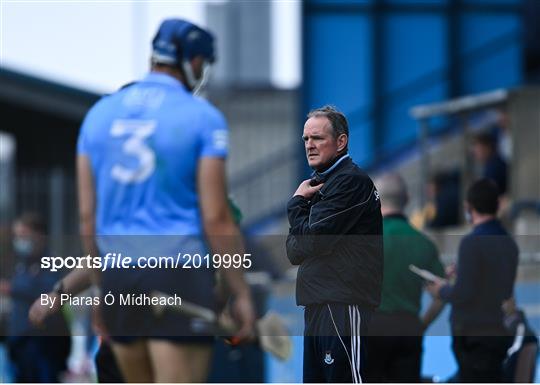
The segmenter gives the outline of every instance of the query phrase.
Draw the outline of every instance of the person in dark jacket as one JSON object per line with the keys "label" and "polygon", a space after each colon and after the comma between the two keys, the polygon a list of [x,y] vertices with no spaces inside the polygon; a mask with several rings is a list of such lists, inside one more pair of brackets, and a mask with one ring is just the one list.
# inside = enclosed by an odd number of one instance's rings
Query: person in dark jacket
{"label": "person in dark jacket", "polygon": [[518,247],[496,217],[498,206],[499,191],[495,182],[489,179],[482,179],[472,184],[467,193],[466,210],[474,228],[470,234],[464,237],[459,246],[456,279],[454,285],[442,280],[429,285],[428,289],[432,295],[450,303],[452,307],[450,322],[453,336],[452,348],[459,368],[459,382],[503,382],[503,362],[512,340],[504,326],[503,302],[512,297],[517,270],[518,258]]}
{"label": "person in dark jacket", "polygon": [[364,377],[365,363],[365,338],[371,313],[379,305],[381,292],[383,263],[382,244],[382,221],[380,199],[372,180],[351,159],[347,152],[349,135],[347,121],[344,115],[332,107],[326,106],[309,112],[304,128],[303,136],[308,164],[314,171],[312,179],[302,182],[287,205],[290,228],[286,244],[288,258],[293,265],[299,265],[296,292],[297,304],[305,307],[304,358],[303,376],[304,382],[361,382]]}
{"label": "person in dark jacket", "polygon": [[59,382],[62,372],[67,369],[67,359],[69,355],[71,346],[71,340],[69,328],[62,314],[59,313],[49,318],[42,328],[35,328],[28,319],[28,311],[33,302],[43,293],[49,292],[60,277],[60,274],[40,268],[40,258],[46,254],[45,225],[40,215],[31,212],[21,215],[15,222],[13,228],[14,237],[13,242],[14,250],[17,256],[17,262],[14,275],[8,285],[5,281],[2,287],[5,295],[10,295],[12,306],[8,326],[8,334],[7,341],[10,360],[14,366],[15,382]]}

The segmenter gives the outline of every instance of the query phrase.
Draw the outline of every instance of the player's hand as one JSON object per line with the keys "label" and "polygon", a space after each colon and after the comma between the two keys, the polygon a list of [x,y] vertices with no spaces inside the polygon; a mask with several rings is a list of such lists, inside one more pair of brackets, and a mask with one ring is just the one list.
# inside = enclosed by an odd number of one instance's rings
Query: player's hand
{"label": "player's hand", "polygon": [[307,179],[302,182],[299,186],[294,194],[294,196],[300,195],[301,196],[307,199],[311,199],[316,192],[320,190],[323,186],[324,184],[322,183],[316,186],[311,186],[310,183],[310,179]]}
{"label": "player's hand", "polygon": [[92,307],[92,326],[95,333],[100,336],[105,341],[109,341],[110,337],[107,329],[104,322],[102,312],[102,305],[96,305]]}
{"label": "player's hand", "polygon": [[456,276],[456,265],[457,264],[453,263],[451,264],[445,268],[445,274],[447,279],[454,279]]}
{"label": "player's hand", "polygon": [[233,316],[240,326],[238,330],[233,338],[235,343],[244,342],[254,338],[255,334],[254,330],[255,320],[255,312],[250,295],[247,293],[236,297],[232,306],[232,312]]}
{"label": "player's hand", "polygon": [[215,308],[217,313],[220,314],[224,312],[228,304],[229,299],[231,294],[228,286],[227,286],[221,270],[216,271],[215,280],[214,292],[215,302]]}
{"label": "player's hand", "polygon": [[46,320],[46,319],[59,311],[61,307],[60,304],[60,296],[55,292],[48,293],[49,298],[55,298],[52,308],[50,305],[42,305],[40,298],[36,299],[31,306],[28,314],[29,320],[33,325],[37,327],[41,327]]}
{"label": "player's hand", "polygon": [[514,314],[517,310],[515,299],[514,297],[511,297],[503,302],[501,307],[506,316]]}

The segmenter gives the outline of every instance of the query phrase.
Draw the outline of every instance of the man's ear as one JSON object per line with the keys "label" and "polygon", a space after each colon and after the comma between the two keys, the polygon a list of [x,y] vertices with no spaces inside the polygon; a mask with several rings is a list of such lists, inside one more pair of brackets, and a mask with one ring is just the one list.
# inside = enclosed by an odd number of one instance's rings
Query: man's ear
{"label": "man's ear", "polygon": [[340,134],[337,139],[338,151],[339,152],[343,151],[346,147],[347,149],[348,141],[348,136],[345,134]]}

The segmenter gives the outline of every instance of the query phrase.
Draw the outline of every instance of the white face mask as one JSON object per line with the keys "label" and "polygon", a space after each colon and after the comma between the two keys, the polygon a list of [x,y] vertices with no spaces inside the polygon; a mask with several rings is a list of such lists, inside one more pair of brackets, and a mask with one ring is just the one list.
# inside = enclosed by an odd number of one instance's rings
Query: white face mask
{"label": "white face mask", "polygon": [[470,224],[474,223],[473,222],[472,216],[470,210],[465,210],[465,214],[464,214],[466,222]]}
{"label": "white face mask", "polygon": [[194,76],[193,70],[189,61],[185,61],[183,64],[183,69],[186,76],[186,80],[194,95],[199,95],[201,91],[207,83],[210,73],[211,66],[209,62],[204,62],[203,65],[201,77],[198,79]]}
{"label": "white face mask", "polygon": [[13,247],[15,252],[21,256],[24,257],[30,256],[34,250],[34,244],[33,240],[29,238],[17,237],[13,239]]}
{"label": "white face mask", "polygon": [[201,93],[204,89],[207,83],[210,76],[211,70],[211,64],[205,62],[203,65],[202,73],[201,77],[198,82],[194,89],[193,93],[197,96],[201,94]]}

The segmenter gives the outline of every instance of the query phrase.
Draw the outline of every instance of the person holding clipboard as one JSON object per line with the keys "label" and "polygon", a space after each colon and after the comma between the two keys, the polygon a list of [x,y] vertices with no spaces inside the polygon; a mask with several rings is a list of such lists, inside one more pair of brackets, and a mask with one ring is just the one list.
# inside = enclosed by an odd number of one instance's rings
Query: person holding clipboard
{"label": "person holding clipboard", "polygon": [[450,284],[444,280],[437,280],[427,285],[427,289],[435,298],[439,298],[452,305],[450,320],[453,338],[452,347],[459,369],[458,377],[460,382],[504,382],[503,363],[513,339],[504,326],[504,316],[501,304],[513,296],[518,260],[519,251],[516,243],[497,218],[499,191],[496,184],[491,179],[479,179],[467,191],[465,207],[473,227],[473,231],[462,239],[459,248],[455,284]]}

